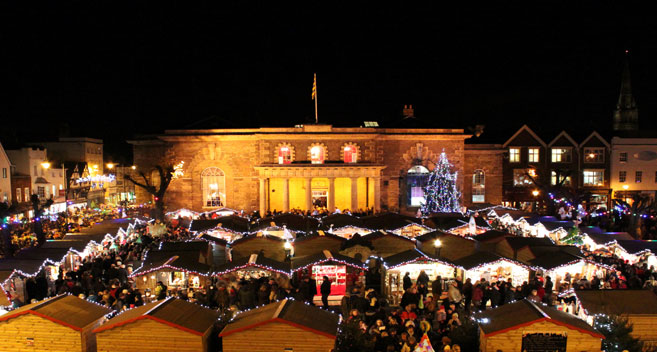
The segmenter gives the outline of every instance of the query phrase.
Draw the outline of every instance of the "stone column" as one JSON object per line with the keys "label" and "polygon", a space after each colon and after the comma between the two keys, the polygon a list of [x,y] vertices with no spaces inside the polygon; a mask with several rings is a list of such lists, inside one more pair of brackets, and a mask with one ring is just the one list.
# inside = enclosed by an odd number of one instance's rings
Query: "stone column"
{"label": "stone column", "polygon": [[264,178],[260,178],[259,181],[259,208],[260,216],[264,218],[266,211],[266,179]]}
{"label": "stone column", "polygon": [[374,196],[373,194],[374,200],[374,212],[379,212],[381,209],[381,178],[379,177],[376,177],[372,178],[372,182],[374,182]]}
{"label": "stone column", "polygon": [[351,180],[351,209],[352,213],[358,210],[358,199],[357,184],[357,180],[359,180],[355,177],[353,177],[349,180]]}
{"label": "stone column", "polygon": [[312,187],[311,183],[312,179],[311,177],[307,177],[305,180],[306,196],[306,209],[311,211],[313,206],[312,201],[312,192],[311,187]]}
{"label": "stone column", "polygon": [[333,177],[329,177],[328,179],[329,183],[328,188],[328,202],[327,207],[330,213],[334,212],[335,210],[335,187],[334,182],[335,178]]}
{"label": "stone column", "polygon": [[289,178],[284,178],[283,181],[283,211],[287,212],[290,210],[289,203]]}

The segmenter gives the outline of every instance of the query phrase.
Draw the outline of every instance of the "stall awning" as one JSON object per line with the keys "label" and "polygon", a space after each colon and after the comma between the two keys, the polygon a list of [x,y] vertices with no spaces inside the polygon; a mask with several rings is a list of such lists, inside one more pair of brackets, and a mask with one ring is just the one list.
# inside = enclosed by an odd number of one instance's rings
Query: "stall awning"
{"label": "stall awning", "polygon": [[293,260],[292,265],[292,273],[306,268],[313,265],[329,265],[331,264],[346,265],[364,270],[368,267],[359,261],[350,257],[338,254],[334,254],[327,250],[325,250],[317,254]]}

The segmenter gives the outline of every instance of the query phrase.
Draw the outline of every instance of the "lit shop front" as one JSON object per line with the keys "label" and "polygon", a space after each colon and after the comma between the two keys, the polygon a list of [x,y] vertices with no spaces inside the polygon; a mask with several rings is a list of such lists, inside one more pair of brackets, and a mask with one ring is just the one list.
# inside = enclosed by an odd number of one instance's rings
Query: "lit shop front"
{"label": "lit shop front", "polygon": [[347,281],[347,265],[316,265],[312,267],[312,278],[316,281],[317,287],[316,296],[321,295],[320,287],[323,282],[323,277],[327,276],[331,283],[331,291],[330,295],[337,295],[342,296],[346,293]]}
{"label": "lit shop front", "polygon": [[252,278],[257,279],[263,277],[278,277],[283,275],[288,279],[290,275],[289,268],[289,263],[280,262],[257,254],[253,254],[248,257],[237,258],[219,267],[212,275],[221,279],[226,279],[230,280],[232,277],[239,280]]}
{"label": "lit shop front", "polygon": [[517,286],[522,285],[522,283],[529,280],[530,272],[530,268],[517,262],[506,259],[499,259],[492,262],[482,264],[466,269],[464,273],[464,278],[466,279],[470,278],[473,283],[483,278],[488,282],[507,281],[511,278],[513,286]]}
{"label": "lit shop front", "polygon": [[322,296],[320,288],[326,275],[331,283],[331,290],[330,295],[335,299],[341,298],[357,281],[365,279],[361,272],[367,269],[365,264],[350,257],[338,254],[332,254],[328,249],[314,255],[294,260],[292,264],[294,273],[300,278],[309,275],[316,281],[317,288],[316,293],[316,297]]}

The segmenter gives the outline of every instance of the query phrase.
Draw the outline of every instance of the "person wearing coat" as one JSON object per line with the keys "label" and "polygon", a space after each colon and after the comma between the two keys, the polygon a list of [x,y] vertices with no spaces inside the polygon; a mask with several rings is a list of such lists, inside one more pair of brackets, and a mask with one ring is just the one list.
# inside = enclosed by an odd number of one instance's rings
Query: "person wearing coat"
{"label": "person wearing coat", "polygon": [[408,272],[406,272],[403,278],[403,290],[405,291],[413,285],[412,280],[410,277],[410,273]]}
{"label": "person wearing coat", "polygon": [[462,300],[462,295],[458,288],[458,284],[454,281],[450,286],[448,292],[448,298],[450,302],[458,306]]}
{"label": "person wearing coat", "polygon": [[328,309],[328,298],[330,294],[331,290],[331,282],[328,277],[329,276],[323,276],[323,281],[320,288],[321,297],[324,309]]}

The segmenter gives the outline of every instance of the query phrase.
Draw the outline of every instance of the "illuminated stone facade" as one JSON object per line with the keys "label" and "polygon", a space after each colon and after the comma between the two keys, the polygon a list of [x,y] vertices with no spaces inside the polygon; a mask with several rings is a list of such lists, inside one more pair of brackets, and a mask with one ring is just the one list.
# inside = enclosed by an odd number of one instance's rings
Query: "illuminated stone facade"
{"label": "illuminated stone facade", "polygon": [[[201,211],[224,207],[248,211],[310,209],[318,205],[333,209],[367,209],[416,212],[418,207],[410,206],[409,200],[411,192],[408,186],[408,170],[419,164],[430,170],[443,149],[459,175],[458,186],[463,190],[464,178],[472,178],[472,170],[481,167],[463,160],[469,155],[475,155],[477,163],[492,173],[485,180],[492,185],[486,188],[486,202],[501,202],[501,175],[502,155],[496,147],[480,148],[475,151],[464,143],[469,136],[460,129],[339,128],[328,125],[305,125],[292,128],[271,128],[204,130],[170,130],[161,135],[133,141],[135,164],[149,176],[154,165],[172,165],[184,160],[184,176],[171,182],[165,201],[169,209],[185,208]],[[137,202],[145,202],[151,200],[142,190],[137,189]],[[470,189],[464,189],[463,204],[471,203]]]}

